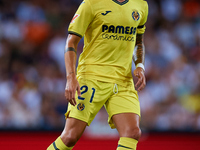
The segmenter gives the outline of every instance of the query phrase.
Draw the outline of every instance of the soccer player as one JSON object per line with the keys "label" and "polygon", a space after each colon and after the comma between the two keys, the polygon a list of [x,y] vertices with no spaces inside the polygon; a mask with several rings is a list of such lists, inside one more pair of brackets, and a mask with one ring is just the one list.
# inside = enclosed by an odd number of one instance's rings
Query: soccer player
{"label": "soccer player", "polygon": [[[140,106],[136,89],[140,91],[145,87],[144,64],[145,53],[143,41],[143,35],[148,14],[148,5],[146,1],[142,0],[84,0],[79,7],[71,22],[68,30],[69,34],[66,42],[65,53],[65,61],[67,76],[67,82],[65,92],[65,96],[69,103],[68,110],[66,114],[66,122],[65,127],[60,137],[58,137],[46,150],[71,150],[83,133],[86,127],[90,125],[95,116],[104,104],[109,116],[108,121],[111,128],[116,128],[119,133],[120,138],[118,144],[117,150],[136,150],[137,143],[141,135],[141,131],[139,127],[140,113]],[[77,46],[80,40],[84,35],[84,46],[83,51],[80,56],[76,74],[76,58]],[[134,87],[131,69],[133,59],[136,66],[134,74],[138,79]]]}

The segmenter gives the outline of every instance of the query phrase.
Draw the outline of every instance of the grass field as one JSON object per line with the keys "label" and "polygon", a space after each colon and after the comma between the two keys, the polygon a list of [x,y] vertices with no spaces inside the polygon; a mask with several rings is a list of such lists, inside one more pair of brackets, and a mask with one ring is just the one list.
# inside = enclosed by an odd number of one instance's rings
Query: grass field
{"label": "grass field", "polygon": [[[138,146],[137,150],[200,150],[200,134],[194,134],[175,133],[153,133],[149,134],[143,134],[143,135],[138,145]],[[0,134],[0,150],[45,150],[51,142],[52,142],[59,136],[60,132],[10,132],[12,131],[8,132],[1,131]],[[91,139],[83,136],[76,145],[73,150],[115,150],[117,146],[117,140],[119,139]]]}

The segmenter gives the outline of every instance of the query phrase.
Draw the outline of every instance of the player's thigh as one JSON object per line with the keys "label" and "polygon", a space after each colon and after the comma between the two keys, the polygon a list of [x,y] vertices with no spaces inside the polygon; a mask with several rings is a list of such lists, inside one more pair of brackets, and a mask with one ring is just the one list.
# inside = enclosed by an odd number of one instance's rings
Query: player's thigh
{"label": "player's thigh", "polygon": [[127,86],[126,87],[118,85],[118,93],[115,94],[111,96],[107,102],[106,102],[105,106],[109,116],[108,121],[111,128],[115,128],[112,117],[114,116],[114,115],[127,113],[136,114],[139,116],[140,116],[140,103],[139,103],[137,91],[135,91],[134,86],[135,85],[131,84]]}
{"label": "player's thigh", "polygon": [[117,114],[112,116],[112,119],[115,126],[119,133],[120,137],[133,137],[140,136],[141,132],[139,126],[140,118],[137,114],[131,113],[120,113],[122,114]]}

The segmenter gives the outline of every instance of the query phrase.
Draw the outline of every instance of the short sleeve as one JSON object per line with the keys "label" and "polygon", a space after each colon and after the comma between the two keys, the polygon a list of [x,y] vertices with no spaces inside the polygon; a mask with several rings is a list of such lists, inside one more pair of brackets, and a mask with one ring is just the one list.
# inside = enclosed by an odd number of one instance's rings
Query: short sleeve
{"label": "short sleeve", "polygon": [[146,1],[144,1],[145,5],[144,6],[144,14],[142,18],[138,27],[137,28],[137,34],[144,34],[146,28],[145,24],[147,20],[148,14],[148,5]]}
{"label": "short sleeve", "polygon": [[94,15],[93,14],[91,5],[89,1],[90,0],[84,0],[80,5],[73,18],[69,26],[68,31],[69,34],[74,34],[80,37],[83,37],[89,25],[93,19]]}

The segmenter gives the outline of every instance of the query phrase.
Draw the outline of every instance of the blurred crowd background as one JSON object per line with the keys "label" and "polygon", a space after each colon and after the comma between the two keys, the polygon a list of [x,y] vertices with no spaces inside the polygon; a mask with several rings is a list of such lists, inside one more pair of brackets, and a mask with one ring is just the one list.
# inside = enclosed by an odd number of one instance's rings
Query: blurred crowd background
{"label": "blurred crowd background", "polygon": [[[80,4],[82,0],[0,0],[0,130],[62,130],[65,120],[64,114],[67,109],[67,102],[64,96],[64,92],[66,81],[66,77],[64,61],[64,48],[67,35],[68,26],[76,10]],[[145,33],[146,59],[145,63],[147,84],[145,89],[139,94],[141,105],[141,126],[143,131],[186,131],[193,132],[200,131],[200,0],[147,0],[149,7],[149,14],[148,21],[146,25],[147,29]],[[116,135],[116,131],[110,129],[107,123],[107,113],[102,108],[90,127],[86,130],[86,134],[91,135],[107,134],[112,135]],[[82,39],[78,48],[78,55],[82,52],[83,40]]]}

